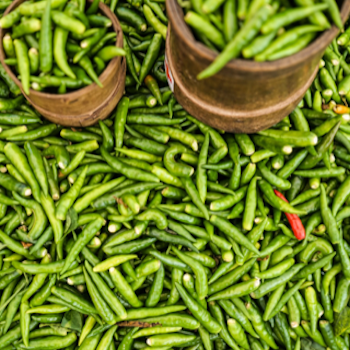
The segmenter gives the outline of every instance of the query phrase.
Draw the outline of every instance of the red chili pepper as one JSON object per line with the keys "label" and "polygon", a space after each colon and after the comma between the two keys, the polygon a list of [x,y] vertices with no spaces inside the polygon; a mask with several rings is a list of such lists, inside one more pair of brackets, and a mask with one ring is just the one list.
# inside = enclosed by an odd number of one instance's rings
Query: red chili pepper
{"label": "red chili pepper", "polygon": [[[303,240],[306,236],[305,229],[299,216],[295,214],[285,213],[284,214],[286,215],[295,237],[299,240]],[[283,194],[276,190],[274,190],[274,193],[280,198],[284,201],[288,203],[287,199],[285,198]]]}

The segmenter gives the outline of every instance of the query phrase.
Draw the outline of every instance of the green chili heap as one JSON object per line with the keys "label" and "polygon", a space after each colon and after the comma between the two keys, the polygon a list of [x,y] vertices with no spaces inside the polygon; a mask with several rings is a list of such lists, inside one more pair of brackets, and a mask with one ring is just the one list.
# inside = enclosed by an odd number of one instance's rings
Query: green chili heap
{"label": "green chili heap", "polygon": [[[0,350],[25,349],[111,350],[118,349],[170,350],[273,349],[299,350],[320,349],[349,350],[350,229],[350,128],[349,124],[350,70],[347,59],[349,37],[347,30],[330,45],[321,61],[318,75],[297,108],[288,116],[271,128],[252,135],[223,133],[200,122],[188,114],[176,101],[167,84],[163,68],[166,25],[163,3],[146,0],[143,5],[136,1],[117,3],[116,11],[123,26],[127,66],[126,93],[111,116],[91,127],[72,129],[49,123],[26,103],[18,88],[0,65]],[[75,4],[71,2],[64,6],[63,12]]]}

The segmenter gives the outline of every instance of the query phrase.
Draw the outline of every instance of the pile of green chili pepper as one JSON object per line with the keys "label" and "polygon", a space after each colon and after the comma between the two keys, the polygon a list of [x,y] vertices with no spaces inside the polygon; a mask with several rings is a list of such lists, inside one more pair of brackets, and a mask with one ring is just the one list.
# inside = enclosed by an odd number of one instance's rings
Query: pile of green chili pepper
{"label": "pile of green chili pepper", "polygon": [[126,93],[110,117],[93,126],[82,129],[65,128],[45,121],[25,100],[0,64],[0,350],[28,349],[131,350],[220,350],[229,349],[344,350],[350,348],[350,174],[350,128],[349,124],[350,68],[347,62],[349,30],[341,34],[326,51],[317,77],[297,108],[288,116],[271,128],[253,135],[224,133],[205,125],[186,113],[176,101],[167,84],[163,68],[166,25],[163,3],[145,0],[143,5],[134,0],[120,3],[115,10],[122,22],[127,65]]}
{"label": "pile of green chili pepper", "polygon": [[0,27],[11,30],[6,33],[3,39],[3,46],[6,57],[5,63],[11,66],[18,75],[26,94],[30,93],[30,87],[37,91],[45,91],[62,94],[81,88],[95,82],[98,86],[102,87],[99,77],[110,60],[117,56],[125,56],[125,51],[121,48],[115,46],[116,34],[112,29],[112,20],[99,13],[99,0],[95,0],[89,4],[63,0],[43,0],[35,2],[25,2],[8,14],[0,19]]}
{"label": "pile of green chili pepper", "polygon": [[314,40],[316,36],[325,30],[329,29],[333,22],[339,29],[343,28],[338,6],[336,0],[328,0],[317,2],[310,0],[281,1],[259,0],[194,0],[189,2],[180,0],[179,4],[185,9],[185,22],[192,28],[197,39],[216,52],[220,52],[211,65],[210,65],[198,75],[197,79],[205,79],[217,73],[231,60],[236,58],[253,59],[257,61],[271,61],[290,56],[302,50]]}

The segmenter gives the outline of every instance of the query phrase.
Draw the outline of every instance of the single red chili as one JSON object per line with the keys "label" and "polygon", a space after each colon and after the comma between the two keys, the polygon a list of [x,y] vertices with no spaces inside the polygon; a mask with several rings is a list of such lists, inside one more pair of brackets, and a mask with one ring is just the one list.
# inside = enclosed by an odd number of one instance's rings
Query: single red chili
{"label": "single red chili", "polygon": [[[299,216],[295,214],[285,213],[284,214],[286,215],[295,237],[299,240],[303,240],[305,238],[306,232],[305,234],[305,229]],[[274,193],[280,198],[286,202],[288,202],[286,198],[285,198],[283,194],[276,190],[274,190]]]}

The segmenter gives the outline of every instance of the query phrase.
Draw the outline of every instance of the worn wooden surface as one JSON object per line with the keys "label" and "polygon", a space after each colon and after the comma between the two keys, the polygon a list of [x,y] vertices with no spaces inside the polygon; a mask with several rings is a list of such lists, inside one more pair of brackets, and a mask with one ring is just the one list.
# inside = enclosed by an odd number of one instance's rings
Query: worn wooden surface
{"label": "worn wooden surface", "polygon": [[[120,99],[123,95],[125,87],[126,63],[124,57],[118,74],[114,76],[116,84],[113,91],[108,95],[102,96],[94,109],[90,106],[88,110],[84,109],[81,105],[81,111],[75,114],[69,114],[69,110],[66,114],[60,113],[58,108],[55,113],[49,113],[38,104],[32,103],[32,95],[26,97],[29,102],[33,104],[38,111],[47,119],[53,122],[64,126],[81,127],[91,126],[99,120],[106,119],[114,109]],[[100,89],[97,85],[95,89]]]}
{"label": "worn wooden surface", "polygon": [[[217,54],[196,40],[183,18],[183,12],[176,0],[166,0],[167,12],[170,24],[166,45],[166,54],[170,69],[175,82],[174,93],[179,103],[192,115],[198,119],[216,128],[230,132],[243,133],[252,133],[270,127],[288,115],[299,103],[317,73],[319,61],[324,51],[338,33],[338,29],[334,26],[319,36],[306,48],[293,56],[270,62],[258,62],[240,59],[231,60],[218,74],[200,81],[196,79],[197,74],[207,67],[215,58]],[[350,0],[344,0],[341,12],[343,20],[348,18],[350,10]]]}
{"label": "worn wooden surface", "polygon": [[[35,91],[31,88],[29,96],[24,93],[20,82],[10,68],[4,62],[4,53],[2,43],[2,39],[6,32],[6,30],[0,28],[0,61],[10,76],[21,89],[27,100],[46,118],[55,123],[66,126],[88,126],[93,124],[98,120],[107,118],[114,108],[123,94],[125,85],[126,65],[124,57],[114,57],[108,64],[106,68],[99,77],[103,87],[102,89],[94,83],[81,89],[61,95]],[[99,5],[100,12],[111,20],[113,29],[117,34],[116,46],[123,47],[123,33],[117,18],[104,3],[100,2]],[[7,9],[4,14],[9,13],[26,0],[15,0]],[[93,0],[87,0],[91,3]]]}

